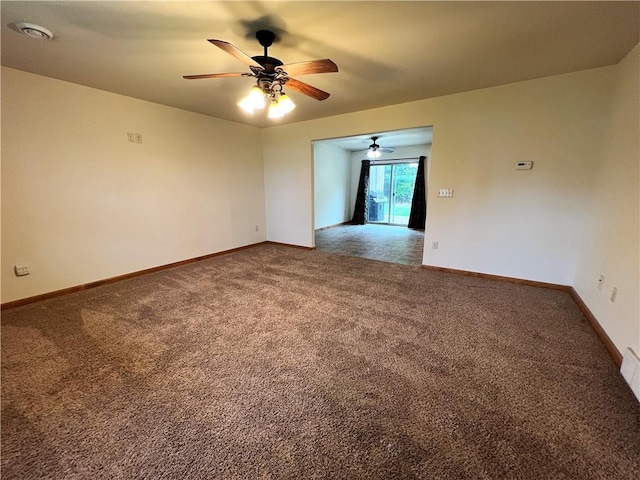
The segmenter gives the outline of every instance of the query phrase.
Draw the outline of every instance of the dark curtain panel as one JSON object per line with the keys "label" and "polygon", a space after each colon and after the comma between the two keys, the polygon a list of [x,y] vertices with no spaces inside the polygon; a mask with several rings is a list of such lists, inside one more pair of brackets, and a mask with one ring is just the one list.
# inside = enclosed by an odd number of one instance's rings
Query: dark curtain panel
{"label": "dark curtain panel", "polygon": [[362,225],[366,224],[367,200],[369,183],[370,161],[365,159],[362,163],[361,171],[353,217],[351,221],[351,225]]}
{"label": "dark curtain panel", "polygon": [[421,156],[419,160],[410,214],[408,225],[408,228],[417,229],[424,229],[426,220],[426,205],[424,165],[426,156]]}

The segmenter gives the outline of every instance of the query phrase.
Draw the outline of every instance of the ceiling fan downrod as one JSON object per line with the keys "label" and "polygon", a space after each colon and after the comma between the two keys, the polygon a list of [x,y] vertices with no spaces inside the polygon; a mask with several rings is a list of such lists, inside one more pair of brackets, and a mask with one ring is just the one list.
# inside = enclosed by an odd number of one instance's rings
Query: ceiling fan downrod
{"label": "ceiling fan downrod", "polygon": [[258,30],[256,33],[256,37],[258,41],[264,48],[264,57],[268,57],[268,49],[273,43],[276,37],[274,32],[267,30]]}

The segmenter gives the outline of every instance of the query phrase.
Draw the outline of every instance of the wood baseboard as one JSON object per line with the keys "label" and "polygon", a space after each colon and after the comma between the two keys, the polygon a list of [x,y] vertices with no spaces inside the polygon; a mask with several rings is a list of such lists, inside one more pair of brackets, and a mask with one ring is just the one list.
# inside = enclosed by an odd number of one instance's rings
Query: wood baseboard
{"label": "wood baseboard", "polygon": [[572,286],[570,289],[570,293],[575,302],[589,323],[608,351],[617,367],[620,368],[622,364],[623,357],[603,328],[590,310]]}
{"label": "wood baseboard", "polygon": [[117,276],[67,288],[34,296],[3,303],[0,306],[0,310],[5,310],[49,299],[104,285],[113,283],[172,268],[228,254],[261,245],[269,242],[265,241],[231,249],[188,259],[172,263]]}
{"label": "wood baseboard", "polygon": [[609,353],[614,363],[620,368],[622,363],[622,355],[618,350],[596,318],[583,301],[573,287],[562,285],[528,280],[515,278],[454,269],[433,266],[421,265],[423,269],[463,275],[489,279],[525,285],[564,291],[569,293],[578,307],[585,317],[598,337],[602,342]]}
{"label": "wood baseboard", "polygon": [[571,288],[570,286],[536,281],[529,280],[483,273],[467,271],[435,266],[421,265],[422,269],[437,271],[446,273],[450,273],[481,278],[494,280],[537,287],[557,290],[569,292]]}

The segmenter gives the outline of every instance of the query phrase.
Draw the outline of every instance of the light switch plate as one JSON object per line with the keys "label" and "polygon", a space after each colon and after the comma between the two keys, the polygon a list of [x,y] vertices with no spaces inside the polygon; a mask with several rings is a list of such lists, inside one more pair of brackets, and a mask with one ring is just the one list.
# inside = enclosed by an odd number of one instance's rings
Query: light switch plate
{"label": "light switch plate", "polygon": [[438,189],[437,190],[437,197],[449,198],[453,197],[453,189],[451,188],[440,188]]}

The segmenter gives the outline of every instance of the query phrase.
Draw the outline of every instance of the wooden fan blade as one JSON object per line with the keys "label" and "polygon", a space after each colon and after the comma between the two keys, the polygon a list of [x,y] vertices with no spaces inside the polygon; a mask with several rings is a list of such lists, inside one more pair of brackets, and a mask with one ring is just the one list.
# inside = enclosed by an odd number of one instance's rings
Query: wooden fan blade
{"label": "wooden fan blade", "polygon": [[248,74],[242,73],[219,73],[217,74],[208,74],[188,75],[184,75],[183,78],[188,79],[201,79],[214,78],[231,77],[235,77],[247,75]]}
{"label": "wooden fan blade", "polygon": [[252,58],[230,43],[220,40],[212,39],[208,39],[209,42],[223,50],[236,58],[247,65],[258,68],[263,69],[262,65],[261,65]]}
{"label": "wooden fan blade", "polygon": [[322,59],[320,60],[315,60],[283,65],[280,67],[290,75],[300,75],[322,73],[338,72],[338,67],[334,62],[329,59]]}
{"label": "wooden fan blade", "polygon": [[308,84],[300,81],[293,78],[289,77],[285,85],[287,87],[293,90],[303,94],[311,97],[319,101],[324,100],[330,96],[330,94]]}

